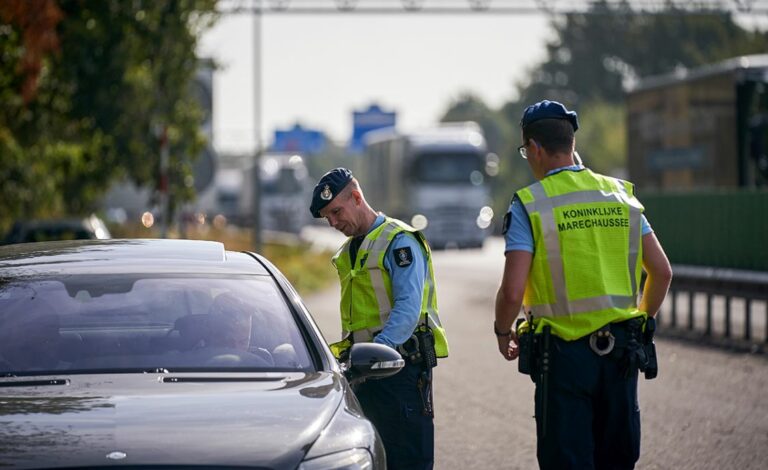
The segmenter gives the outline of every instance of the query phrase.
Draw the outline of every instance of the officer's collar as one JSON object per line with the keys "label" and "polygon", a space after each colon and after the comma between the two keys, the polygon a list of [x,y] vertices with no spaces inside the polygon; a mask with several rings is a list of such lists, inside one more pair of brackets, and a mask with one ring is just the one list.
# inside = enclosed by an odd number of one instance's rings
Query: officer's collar
{"label": "officer's collar", "polygon": [[368,232],[369,233],[374,230],[379,226],[384,223],[384,222],[386,218],[384,214],[379,212],[371,227]]}
{"label": "officer's collar", "polygon": [[378,227],[382,224],[384,223],[386,216],[382,213],[378,213],[378,214],[374,221],[366,233],[366,234],[363,238],[369,234]]}
{"label": "officer's collar", "polygon": [[585,169],[585,165],[575,164],[573,165],[569,165],[553,169],[549,171],[545,174],[545,176],[549,176],[558,173],[562,171],[579,171]]}

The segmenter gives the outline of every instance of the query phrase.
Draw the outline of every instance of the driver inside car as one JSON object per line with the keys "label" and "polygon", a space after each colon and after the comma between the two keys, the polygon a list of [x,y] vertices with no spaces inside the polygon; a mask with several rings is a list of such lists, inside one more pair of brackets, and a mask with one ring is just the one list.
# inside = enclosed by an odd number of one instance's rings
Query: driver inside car
{"label": "driver inside car", "polygon": [[208,347],[219,347],[230,348],[245,351],[249,351],[252,327],[252,316],[246,304],[231,294],[221,294],[215,298],[209,312],[209,329],[206,342]]}
{"label": "driver inside car", "polygon": [[0,370],[14,371],[16,372],[65,369],[69,367],[69,363],[61,361],[59,357],[60,347],[62,343],[59,331],[59,317],[51,313],[9,312],[4,319],[0,318]]}

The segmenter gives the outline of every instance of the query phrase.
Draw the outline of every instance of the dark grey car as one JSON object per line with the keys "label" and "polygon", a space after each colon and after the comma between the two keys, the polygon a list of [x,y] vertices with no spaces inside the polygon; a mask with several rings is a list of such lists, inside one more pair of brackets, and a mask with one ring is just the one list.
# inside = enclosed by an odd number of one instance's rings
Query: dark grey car
{"label": "dark grey car", "polygon": [[28,244],[0,247],[0,466],[31,467],[73,467],[113,465],[146,466],[207,466],[288,469],[385,468],[385,455],[377,433],[363,415],[347,380],[390,375],[402,368],[400,354],[382,345],[355,344],[348,369],[338,365],[297,293],[273,265],[256,254],[226,251],[221,243],[177,240],[102,240]]}
{"label": "dark grey car", "polygon": [[78,218],[24,220],[15,222],[0,244],[8,244],[65,240],[92,239],[111,239],[111,234],[103,221],[94,214],[86,217]]}

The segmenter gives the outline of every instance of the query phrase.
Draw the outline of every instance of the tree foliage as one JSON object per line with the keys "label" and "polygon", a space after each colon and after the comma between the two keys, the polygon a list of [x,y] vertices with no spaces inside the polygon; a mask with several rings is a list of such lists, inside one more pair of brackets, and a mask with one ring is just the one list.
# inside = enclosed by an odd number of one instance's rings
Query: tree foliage
{"label": "tree foliage", "polygon": [[[694,14],[678,10],[672,5],[656,14],[642,14],[633,10],[629,2],[608,4],[603,1],[594,4],[591,12],[560,15],[552,18],[553,39],[547,44],[547,58],[531,69],[525,80],[516,85],[518,98],[506,103],[497,110],[489,109],[479,98],[461,99],[451,105],[442,120],[469,119],[477,121],[491,138],[493,150],[501,157],[502,166],[495,190],[495,209],[506,205],[513,191],[530,181],[531,176],[526,164],[517,154],[516,148],[520,143],[519,120],[526,105],[545,99],[560,101],[579,113],[580,128],[577,134],[577,148],[586,165],[602,173],[622,175],[626,165],[626,126],[624,89],[639,78],[671,72],[680,67],[694,67],[745,54],[764,53],[768,50],[768,36],[763,32],[745,30],[736,23],[729,12],[705,12]],[[504,143],[494,142],[499,129],[503,129]]]}
{"label": "tree foliage", "polygon": [[464,93],[459,96],[449,107],[441,121],[446,122],[469,121],[477,122],[483,130],[489,150],[499,156],[500,162],[498,175],[491,180],[491,189],[493,201],[493,209],[496,214],[506,212],[511,194],[515,189],[533,181],[531,173],[527,165],[517,152],[515,143],[520,139],[517,135],[519,131],[515,121],[508,120],[503,112],[491,109],[478,97],[469,93]]}
{"label": "tree foliage", "polygon": [[[191,83],[197,67],[195,48],[199,34],[215,20],[215,0],[138,1],[104,0],[6,0],[0,4],[0,100],[0,196],[5,210],[0,215],[0,228],[15,218],[81,212],[93,209],[98,198],[114,179],[125,176],[141,185],[152,185],[159,178],[160,130],[167,129],[170,154],[169,177],[173,201],[177,203],[193,196],[189,178],[192,160],[204,143],[199,129],[202,115],[194,98]],[[49,38],[36,44],[33,38]]]}
{"label": "tree foliage", "polygon": [[619,177],[626,177],[625,158],[627,141],[626,136],[626,121],[624,105],[595,100],[584,104],[579,110],[580,127],[576,135],[576,148],[585,164],[594,171]]}
{"label": "tree foliage", "polygon": [[553,18],[552,24],[556,37],[547,44],[547,59],[532,70],[528,79],[518,86],[520,101],[531,102],[546,97],[577,107],[583,103],[595,100],[617,103],[623,102],[624,88],[638,78],[670,72],[681,67],[689,68],[716,62],[739,55],[765,52],[768,48],[768,39],[764,33],[745,30],[736,23],[729,12],[690,13],[679,10],[673,5],[658,14],[639,14],[627,3],[617,5],[601,2],[594,5],[591,13],[575,13]]}

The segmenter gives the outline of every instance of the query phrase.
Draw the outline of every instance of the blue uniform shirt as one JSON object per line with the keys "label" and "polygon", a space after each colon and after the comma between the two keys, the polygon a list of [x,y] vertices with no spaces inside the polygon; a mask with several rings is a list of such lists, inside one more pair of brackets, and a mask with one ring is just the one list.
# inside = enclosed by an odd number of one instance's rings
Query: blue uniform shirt
{"label": "blue uniform shirt", "polygon": [[[384,344],[394,348],[406,342],[412,335],[420,319],[423,290],[426,276],[428,271],[427,262],[419,242],[414,235],[407,232],[397,234],[388,248],[384,258],[384,266],[391,278],[394,304],[389,318],[382,331],[374,338],[374,342]],[[409,247],[413,257],[412,263],[402,267],[397,264],[395,256],[396,250],[405,247]],[[368,233],[386,221],[384,215],[378,215]]]}
{"label": "blue uniform shirt", "polygon": [[[519,250],[534,253],[534,244],[532,228],[529,219],[519,198],[515,195],[508,210],[508,217],[510,217],[510,221],[505,234],[505,253],[514,250]],[[563,171],[577,171],[586,168],[582,165],[572,165],[551,170],[545,175],[548,176]],[[653,231],[645,216],[643,214],[641,218],[643,236]]]}

